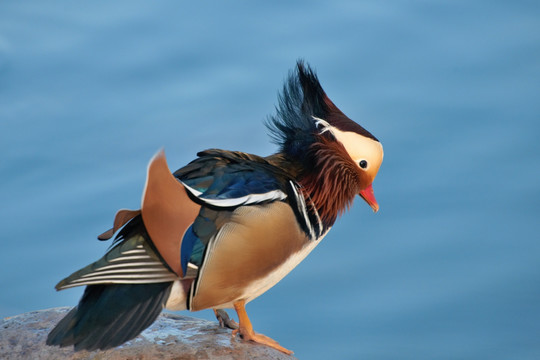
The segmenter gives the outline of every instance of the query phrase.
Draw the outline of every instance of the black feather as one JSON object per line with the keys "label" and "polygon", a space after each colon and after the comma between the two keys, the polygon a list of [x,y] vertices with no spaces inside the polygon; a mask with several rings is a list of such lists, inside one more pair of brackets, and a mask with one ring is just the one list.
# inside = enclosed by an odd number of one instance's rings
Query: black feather
{"label": "black feather", "polygon": [[314,136],[318,133],[313,116],[321,118],[326,118],[326,110],[324,104],[324,92],[321,87],[316,75],[308,65],[304,65],[303,61],[298,61],[296,69],[289,74],[289,76],[279,97],[279,104],[276,110],[276,115],[269,117],[266,122],[266,125],[269,130],[273,140],[281,147],[281,151],[291,157],[297,159],[302,158],[309,147],[315,140]]}
{"label": "black feather", "polygon": [[75,351],[84,350],[90,351],[99,349],[103,350],[115,347],[135,337],[152,324],[161,312],[169,296],[172,282],[139,285],[126,284],[96,285],[87,286],[79,304],[66,315],[49,334],[47,340],[47,345],[57,345],[62,347],[74,345]]}
{"label": "black feather", "polygon": [[[310,166],[304,158],[309,149],[310,145],[317,141],[317,137],[322,132],[317,127],[315,118],[323,119],[333,126],[343,131],[352,131],[374,140],[378,141],[371,133],[345,115],[328,97],[322,87],[316,74],[309,66],[299,59],[295,70],[291,72],[279,97],[279,104],[276,110],[276,115],[269,117],[265,123],[273,140],[281,147],[281,151],[294,159],[301,159],[305,165]],[[324,136],[332,138],[331,134],[325,132]]]}

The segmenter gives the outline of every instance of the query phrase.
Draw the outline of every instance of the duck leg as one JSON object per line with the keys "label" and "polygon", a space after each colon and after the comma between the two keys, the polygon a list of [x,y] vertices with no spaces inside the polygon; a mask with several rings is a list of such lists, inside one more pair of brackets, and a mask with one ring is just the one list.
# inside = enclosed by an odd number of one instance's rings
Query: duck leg
{"label": "duck leg", "polygon": [[217,320],[219,321],[220,327],[224,328],[225,327],[233,330],[238,329],[238,323],[229,317],[227,313],[224,309],[213,309]]}
{"label": "duck leg", "polygon": [[238,329],[234,330],[232,334],[234,336],[239,333],[245,341],[252,341],[261,344],[266,345],[289,355],[293,353],[292,351],[282,347],[279,343],[272,339],[262,334],[258,334],[253,331],[252,325],[245,309],[245,303],[244,299],[234,303],[234,307],[238,315],[239,321],[239,325]]}

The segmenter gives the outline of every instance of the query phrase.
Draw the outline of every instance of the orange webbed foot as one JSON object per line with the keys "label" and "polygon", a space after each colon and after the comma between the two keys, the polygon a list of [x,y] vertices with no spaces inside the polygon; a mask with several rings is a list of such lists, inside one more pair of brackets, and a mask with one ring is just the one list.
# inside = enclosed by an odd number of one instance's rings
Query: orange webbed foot
{"label": "orange webbed foot", "polygon": [[276,341],[262,334],[258,334],[253,331],[253,328],[245,310],[245,301],[242,300],[234,303],[234,307],[238,315],[239,321],[239,327],[232,332],[233,337],[240,333],[243,340],[247,341],[251,341],[268,346],[289,355],[293,354],[293,351],[287,349],[283,347]]}
{"label": "orange webbed foot", "polygon": [[293,354],[293,351],[287,349],[282,346],[276,341],[271,338],[264,335],[256,333],[252,330],[248,331],[244,328],[241,327],[233,331],[233,336],[240,334],[243,340],[248,341],[252,341],[264,345],[268,346],[289,355]]}

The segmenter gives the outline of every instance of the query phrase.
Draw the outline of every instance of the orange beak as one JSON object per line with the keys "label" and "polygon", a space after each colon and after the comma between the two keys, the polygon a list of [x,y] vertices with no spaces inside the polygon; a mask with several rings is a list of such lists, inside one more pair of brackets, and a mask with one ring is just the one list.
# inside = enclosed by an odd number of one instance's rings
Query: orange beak
{"label": "orange beak", "polygon": [[373,188],[371,184],[369,186],[361,191],[360,191],[359,195],[370,205],[374,212],[376,212],[379,210],[379,206],[375,198]]}

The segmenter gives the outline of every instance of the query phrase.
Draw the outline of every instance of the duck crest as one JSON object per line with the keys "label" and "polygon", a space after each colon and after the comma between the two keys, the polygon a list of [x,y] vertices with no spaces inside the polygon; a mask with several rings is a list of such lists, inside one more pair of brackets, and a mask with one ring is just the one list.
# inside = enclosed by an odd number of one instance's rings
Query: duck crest
{"label": "duck crest", "polygon": [[372,134],[345,115],[329,98],[324,91],[314,71],[302,61],[298,61],[295,71],[291,72],[279,97],[279,104],[275,115],[270,117],[266,123],[274,142],[280,146],[280,152],[289,163],[287,167],[292,168],[305,198],[312,202],[322,221],[325,228],[331,227],[339,215],[349,207],[360,189],[357,168],[342,144],[338,142],[328,127],[333,127],[343,131],[354,132],[371,139],[378,141]]}

